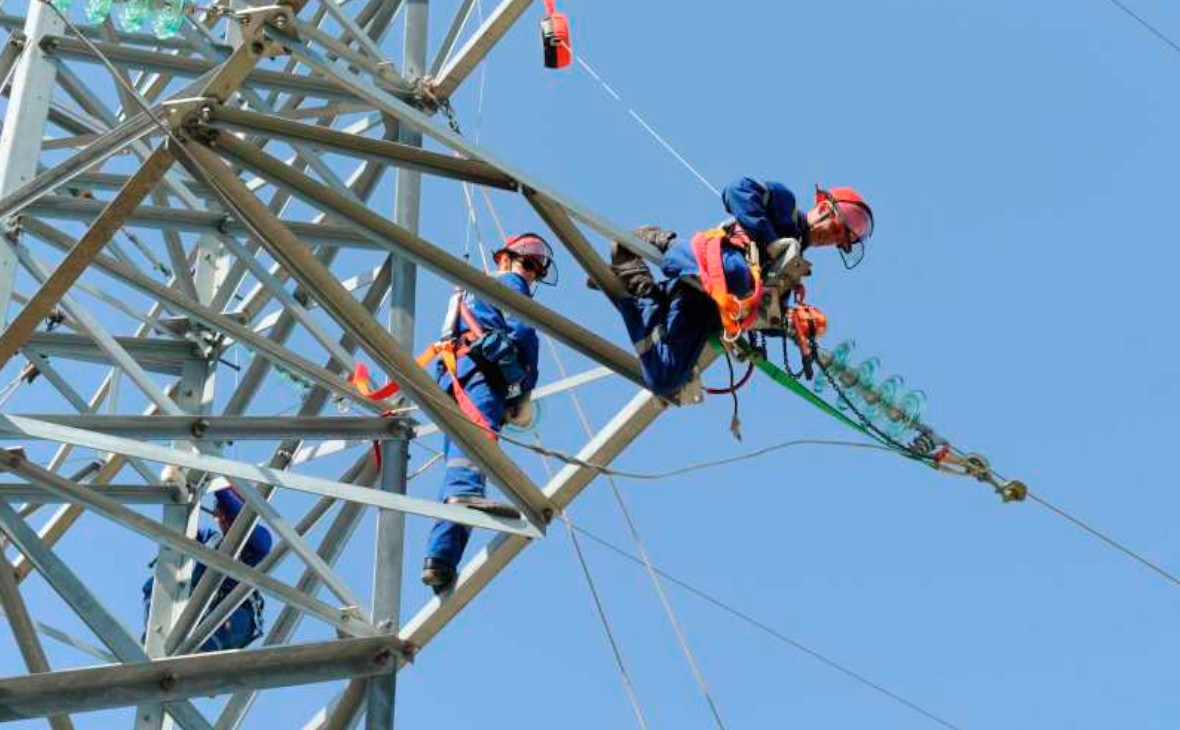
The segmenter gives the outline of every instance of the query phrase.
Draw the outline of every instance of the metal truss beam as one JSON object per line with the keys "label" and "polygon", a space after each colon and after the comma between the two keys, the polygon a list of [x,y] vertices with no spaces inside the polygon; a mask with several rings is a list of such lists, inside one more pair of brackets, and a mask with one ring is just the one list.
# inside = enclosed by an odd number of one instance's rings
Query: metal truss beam
{"label": "metal truss beam", "polygon": [[287,604],[311,614],[352,636],[374,636],[380,633],[371,625],[355,617],[352,612],[336,609],[215,550],[209,548],[200,542],[163,527],[156,522],[94,491],[73,483],[27,461],[21,454],[11,450],[0,456],[0,468],[13,472],[101,515],[152,540],[191,557],[239,581],[247,584]]}
{"label": "metal truss beam", "polygon": [[[138,206],[127,218],[127,225],[164,231],[168,230],[185,233],[223,233],[238,236],[248,235],[248,231],[238,222],[222,213],[204,210],[190,210],[152,206]],[[334,224],[285,221],[292,231],[311,244],[380,250],[385,248],[351,227]],[[70,196],[46,195],[29,204],[24,210],[29,215],[87,222],[91,221],[104,205],[101,201]]]}
{"label": "metal truss beam", "polygon": [[[12,415],[0,415],[0,431],[21,434],[24,438],[56,441],[94,449],[217,474],[236,479],[286,488],[387,509],[392,509],[497,531],[506,531],[534,538],[542,536],[538,530],[523,520],[496,517],[465,508],[442,504],[436,501],[385,493],[325,479],[208,455],[200,454],[43,422]],[[33,465],[25,463],[21,468],[36,469]]]}
{"label": "metal truss beam", "polygon": [[[543,531],[549,506],[531,479],[490,440],[489,436],[471,422],[397,342],[315,257],[309,248],[286,228],[265,205],[253,197],[229,167],[213,150],[190,141],[177,155],[195,177],[205,180],[223,199],[223,203],[248,222],[269,252],[316,298],[327,313],[358,340],[361,346],[423,411],[463,447],[465,451],[509,496],[534,528]],[[219,132],[213,132],[226,140],[237,139]],[[339,195],[325,188],[324,192]]]}
{"label": "metal truss beam", "polygon": [[[0,500],[0,529],[40,572],[47,582],[70,606],[121,662],[145,662],[148,658],[138,642],[116,618],[98,601],[77,576],[7,504]],[[213,730],[210,725],[191,703],[184,700],[166,705],[166,710],[187,730]]]}
{"label": "metal truss beam", "polygon": [[568,213],[609,239],[617,241],[636,253],[651,261],[659,261],[662,255],[654,246],[637,238],[633,233],[611,222],[552,187],[504,162],[405,102],[382,90],[365,78],[336,63],[332,63],[298,39],[288,38],[283,41],[293,56],[313,69],[333,79],[381,112],[388,114],[431,137],[470,160],[481,160],[510,176],[522,186],[536,191],[563,207]]}
{"label": "metal truss beam", "polygon": [[[188,501],[187,494],[174,487],[160,487],[148,485],[108,485],[100,485],[103,495],[124,504],[182,504]],[[54,494],[35,484],[0,484],[0,498],[9,502],[34,500],[40,503],[54,503],[71,501]]]}
{"label": "metal truss beam", "polygon": [[[21,417],[124,438],[147,440],[178,439],[212,441],[273,440],[292,438],[303,440],[346,439],[381,441],[405,437],[405,433],[413,426],[413,420],[396,417],[385,418],[330,416],[279,417],[255,416],[129,416],[86,414],[80,415],[42,414],[21,414]],[[24,435],[0,430],[0,439],[28,438]]]}
{"label": "metal truss beam", "polygon": [[107,204],[79,241],[0,336],[0,369],[4,366],[25,343],[41,322],[61,300],[97,254],[110,240],[123,223],[127,216],[160,181],[173,162],[172,154],[165,147],[157,150],[120,190],[111,202]]}
{"label": "metal truss beam", "polygon": [[62,671],[0,680],[0,722],[46,716],[52,713],[90,711],[136,704],[161,703],[238,691],[302,685],[354,677],[369,677],[394,672],[399,649],[398,639],[389,636],[269,648],[242,652],[224,652],[112,666]]}
{"label": "metal truss beam", "polygon": [[[200,622],[189,634],[183,643],[178,646],[170,646],[166,643],[168,654],[181,655],[195,652],[215,632],[250,595],[254,591],[251,587],[238,583],[213,607],[209,609]],[[292,529],[303,538],[314,528],[336,502],[328,498],[321,498]],[[292,543],[281,539],[256,567],[262,572],[271,573],[282,563],[292,549]],[[310,595],[313,591],[304,590],[302,585],[297,585],[298,589]],[[309,568],[308,572],[315,575]],[[330,565],[332,561],[325,561]]]}
{"label": "metal truss beam", "polygon": [[[209,328],[226,334],[278,366],[299,374],[316,384],[369,412],[382,413],[387,407],[362,396],[336,373],[316,365],[255,332],[232,317],[220,314],[137,272],[133,269],[109,257],[101,255],[94,259],[94,266],[116,277],[158,300],[171,310],[189,317]],[[48,242],[59,244],[70,239],[62,233],[37,221],[29,220],[23,224],[30,233]]]}
{"label": "metal truss beam", "polygon": [[442,68],[431,81],[432,92],[440,99],[445,99],[451,96],[466,78],[486,56],[500,39],[510,30],[517,20],[532,3],[532,0],[504,0],[487,16],[483,24],[449,61]]}
{"label": "metal truss beam", "polygon": [[478,294],[487,301],[514,313],[571,347],[640,385],[644,383],[637,359],[612,343],[554,311],[502,285],[458,258],[358,203],[352,201],[304,175],[293,172],[279,161],[230,135],[210,130],[217,136],[213,142],[217,151],[290,190],[311,205],[333,214],[367,232],[376,239],[386,243],[392,252],[404,255],[448,280]]}
{"label": "metal truss beam", "polygon": [[518,190],[516,181],[487,164],[423,150],[417,147],[296,122],[274,116],[244,111],[221,105],[210,105],[209,110],[209,125],[214,128],[245,132],[305,144],[314,148],[397,166],[426,173],[506,190]]}
{"label": "metal truss beam", "polygon": [[[92,41],[102,54],[119,68],[169,74],[181,78],[198,78],[219,67],[221,63],[178,55],[151,51],[99,41]],[[316,78],[256,69],[247,76],[244,83],[251,88],[259,88],[329,100],[354,101],[356,97],[332,82]],[[46,36],[41,45],[51,57],[100,64],[100,60],[84,42],[63,36]],[[392,94],[406,95],[407,91],[387,82],[383,87]]]}
{"label": "metal truss beam", "polygon": [[[180,375],[186,362],[196,359],[205,359],[196,344],[191,341],[145,337],[115,337],[116,342],[126,351],[146,370],[171,375]],[[56,332],[50,333],[33,333],[24,346],[39,355],[111,365],[111,358],[87,336]]]}
{"label": "metal truss beam", "polygon": [[[11,628],[19,650],[31,674],[41,674],[50,672],[50,668],[34,624],[18,586],[13,570],[6,560],[0,556],[0,601]],[[61,710],[52,706],[45,714],[54,713],[48,718],[52,730],[73,730],[73,724],[67,715],[61,714]],[[0,708],[4,701],[0,700]]]}

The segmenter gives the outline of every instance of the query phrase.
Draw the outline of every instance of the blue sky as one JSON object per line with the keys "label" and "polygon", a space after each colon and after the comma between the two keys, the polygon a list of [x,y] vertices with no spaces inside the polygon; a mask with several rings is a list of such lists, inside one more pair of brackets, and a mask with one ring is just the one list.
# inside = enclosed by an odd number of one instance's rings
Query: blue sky
{"label": "blue sky", "polygon": [[[626,109],[637,110],[717,186],[741,175],[780,180],[804,196],[814,183],[857,186],[874,205],[877,227],[863,266],[846,273],[832,252],[817,252],[810,298],[830,315],[829,345],[848,338],[929,395],[928,421],[964,449],[985,452],[997,468],[1162,564],[1180,567],[1172,522],[1180,503],[1170,462],[1179,400],[1174,323],[1176,122],[1180,109],[1174,90],[1180,56],[1108,2],[903,2],[787,3],[761,0],[715,5],[566,0],[577,50],[623,97],[618,103],[579,68],[545,71],[535,37],[539,3],[489,57],[482,115],[478,114],[476,75],[454,102],[465,130],[493,151],[623,225],[657,222],[687,234],[721,218],[720,202],[636,124]],[[987,490],[882,453],[800,447],[752,461],[659,482],[618,482],[657,565],[963,728],[1173,728],[1179,712],[1177,588],[1033,503],[1003,505]],[[400,727],[624,728],[637,726],[564,529],[556,524],[399,676]],[[670,585],[669,594],[728,728],[934,728],[935,723]],[[715,727],[643,571],[589,543],[586,554],[651,728]],[[618,462],[627,470],[660,471],[793,438],[847,438],[853,434],[763,378],[741,392],[745,443],[730,439],[728,398],[666,413]],[[119,616],[135,628],[150,546],[88,515],[61,550]],[[565,257],[562,285],[539,297],[619,343],[626,339],[620,321]],[[462,252],[466,213],[456,186],[430,180],[425,191],[423,235]],[[253,726],[300,727],[334,688],[320,687],[268,693],[261,698]],[[570,510],[577,524],[630,550],[634,548],[606,484],[597,481]],[[541,424],[544,442],[573,450],[584,440],[568,402],[556,399]],[[366,519],[340,563],[342,575],[367,594],[373,519]],[[403,614],[412,615],[428,594],[415,580],[427,524],[410,519]],[[585,389],[584,402],[596,428],[625,402],[634,389],[610,380]],[[435,333],[448,286],[425,274],[419,284],[418,340]],[[1134,0],[1134,10],[1173,37],[1180,36],[1180,8],[1160,0]],[[42,584],[27,588],[42,619],[85,633]],[[510,230],[540,226],[523,202],[498,194],[497,209]],[[23,671],[7,631],[0,632],[0,675]],[[86,727],[126,727],[129,712],[80,717]],[[276,412],[295,399],[272,385],[259,412]],[[411,484],[411,494],[431,496],[441,475],[432,470]],[[91,661],[50,645],[54,667],[84,665]],[[453,3],[437,2],[431,32],[441,37]],[[342,277],[376,264],[361,255],[341,258]],[[308,500],[286,495],[279,508],[294,515]],[[20,394],[8,410],[35,411],[32,395]],[[328,629],[309,624],[298,637],[322,640]],[[522,454],[531,476],[544,480],[544,465]],[[571,372],[589,367],[585,359],[562,352]],[[542,381],[557,379],[555,362],[545,354]],[[382,190],[375,206],[388,211],[391,191]],[[339,473],[343,459],[316,468]],[[393,32],[385,47],[401,54]]]}

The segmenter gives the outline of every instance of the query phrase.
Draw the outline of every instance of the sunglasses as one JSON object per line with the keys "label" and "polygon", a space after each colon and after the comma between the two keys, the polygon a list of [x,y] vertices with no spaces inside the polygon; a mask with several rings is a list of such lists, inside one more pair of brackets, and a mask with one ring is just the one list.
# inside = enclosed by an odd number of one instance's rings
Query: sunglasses
{"label": "sunglasses", "polygon": [[536,257],[530,256],[516,256],[516,260],[520,261],[522,267],[527,271],[536,275],[540,278],[545,276],[548,272],[550,265],[548,261],[544,261]]}

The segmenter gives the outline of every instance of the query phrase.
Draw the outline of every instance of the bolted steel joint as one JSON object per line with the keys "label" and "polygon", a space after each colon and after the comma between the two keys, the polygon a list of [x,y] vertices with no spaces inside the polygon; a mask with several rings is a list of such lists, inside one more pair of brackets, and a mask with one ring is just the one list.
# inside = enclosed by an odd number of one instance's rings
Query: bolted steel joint
{"label": "bolted steel joint", "polygon": [[162,691],[168,692],[175,688],[178,681],[177,675],[170,671],[163,674],[159,680],[158,685]]}
{"label": "bolted steel joint", "polygon": [[209,420],[202,418],[197,418],[190,427],[190,431],[194,438],[203,438],[207,432],[210,425]]}
{"label": "bolted steel joint", "polygon": [[5,449],[0,457],[0,463],[12,468],[20,467],[26,459],[23,448],[15,448],[13,449]]}

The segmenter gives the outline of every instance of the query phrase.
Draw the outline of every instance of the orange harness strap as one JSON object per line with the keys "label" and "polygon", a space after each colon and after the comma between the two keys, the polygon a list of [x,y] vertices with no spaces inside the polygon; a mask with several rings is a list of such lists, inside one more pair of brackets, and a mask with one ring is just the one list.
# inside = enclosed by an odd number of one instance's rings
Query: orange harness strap
{"label": "orange harness strap", "polygon": [[[752,326],[757,318],[759,303],[764,290],[754,242],[736,225],[734,233],[730,234],[723,230],[711,230],[697,233],[690,242],[698,265],[700,279],[706,291],[718,306],[726,341],[731,342]],[[740,298],[729,293],[722,260],[722,246],[727,243],[745,250],[754,282],[754,290],[748,297]]]}
{"label": "orange harness strap", "polygon": [[[457,371],[458,360],[469,352],[471,343],[483,336],[483,330],[459,294],[458,311],[468,329],[459,336],[435,342],[427,346],[416,358],[417,365],[425,369],[436,358],[441,358],[446,371],[451,377],[451,391],[460,409],[468,419],[482,430],[493,441],[497,439],[497,433],[463,387]],[[384,400],[401,390],[398,383],[391,381],[381,388],[374,390],[371,384],[369,370],[364,363],[358,362],[349,381],[361,394],[374,400]],[[379,466],[380,462],[379,452],[376,452]]]}

